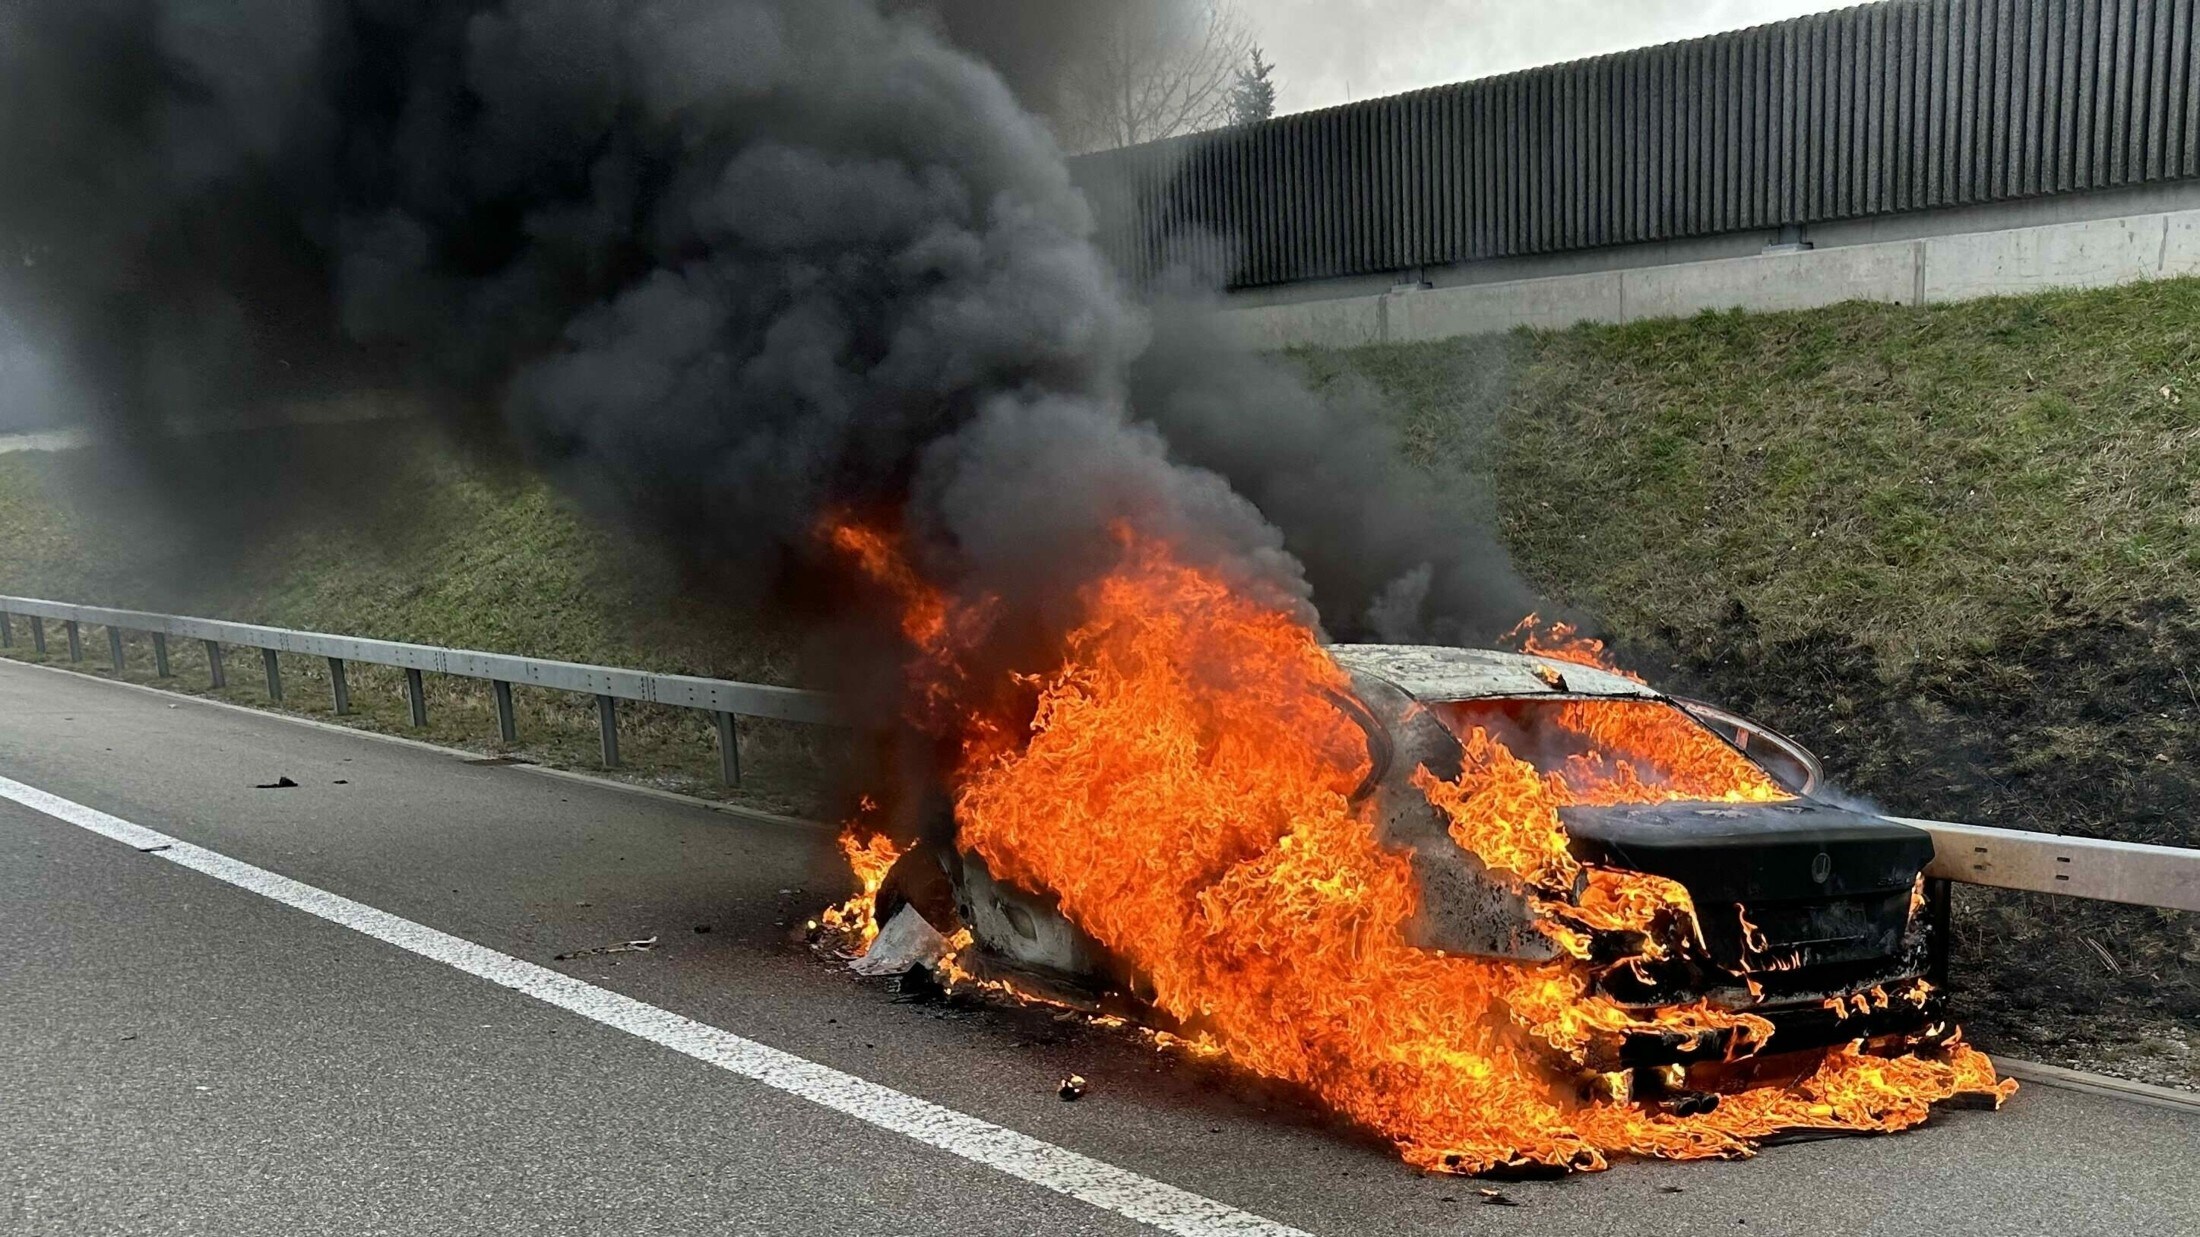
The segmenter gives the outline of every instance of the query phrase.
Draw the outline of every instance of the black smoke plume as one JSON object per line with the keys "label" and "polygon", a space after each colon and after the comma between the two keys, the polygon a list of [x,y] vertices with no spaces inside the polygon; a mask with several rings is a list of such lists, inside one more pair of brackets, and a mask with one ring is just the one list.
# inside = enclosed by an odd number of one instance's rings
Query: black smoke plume
{"label": "black smoke plume", "polygon": [[[1288,602],[1312,604],[1336,635],[1487,640],[1524,608],[1501,553],[1400,464],[1376,416],[1318,401],[1276,367],[1230,348],[1182,309],[1148,307],[1124,289],[1092,242],[1093,218],[1044,124],[1023,107],[988,55],[1029,88],[1073,45],[1082,5],[1029,3],[988,42],[967,4],[816,0],[0,0],[0,303],[35,319],[101,428],[124,443],[161,441],[178,425],[365,397],[426,407],[470,442],[500,445],[681,556],[726,573],[778,580],[810,559],[822,512],[891,513],[940,577],[1037,614],[1110,554],[1109,525],[1129,520]],[[146,464],[145,484],[178,487],[180,470]]]}

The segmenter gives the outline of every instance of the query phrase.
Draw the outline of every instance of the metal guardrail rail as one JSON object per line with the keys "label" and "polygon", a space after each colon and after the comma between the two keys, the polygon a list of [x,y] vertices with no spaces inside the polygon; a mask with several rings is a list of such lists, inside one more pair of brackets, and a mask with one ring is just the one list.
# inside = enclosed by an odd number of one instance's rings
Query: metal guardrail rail
{"label": "metal guardrail rail", "polygon": [[351,712],[345,665],[354,662],[404,669],[412,725],[427,725],[423,675],[433,673],[488,681],[493,685],[501,737],[516,742],[518,726],[510,688],[522,685],[593,695],[597,701],[604,767],[619,766],[616,702],[625,700],[707,711],[716,719],[724,781],[740,784],[738,717],[745,717],[831,727],[847,726],[847,716],[838,700],[826,694],[789,688],[316,633],[231,622],[0,596],[0,648],[14,645],[13,617],[27,618],[36,653],[46,654],[46,620],[63,623],[71,661],[83,661],[81,628],[88,625],[106,629],[111,662],[118,673],[127,665],[122,633],[130,630],[152,635],[156,674],[169,678],[168,638],[195,639],[205,643],[213,687],[227,686],[223,646],[259,649],[271,700],[283,700],[279,653],[326,658],[336,714]]}
{"label": "metal guardrail rail", "polygon": [[[489,681],[494,684],[500,732],[507,742],[518,737],[510,687],[519,684],[592,695],[597,699],[605,767],[618,766],[616,701],[626,700],[708,711],[716,717],[723,775],[729,784],[740,784],[738,716],[833,727],[853,725],[843,703],[829,694],[787,688],[306,632],[239,623],[0,596],[0,647],[13,646],[13,617],[27,618],[36,652],[46,654],[45,620],[63,623],[71,661],[83,661],[81,627],[89,625],[106,629],[111,662],[119,673],[126,665],[123,631],[145,632],[153,637],[156,674],[169,678],[167,638],[197,639],[206,643],[213,686],[226,686],[223,645],[259,649],[271,699],[282,700],[279,653],[326,657],[337,714],[351,711],[344,665],[355,662],[403,668],[413,725],[427,724],[422,675],[436,673]],[[1933,882],[1958,882],[2200,913],[2200,851],[1896,817],[1933,835],[1937,856],[1926,874]]]}
{"label": "metal guardrail rail", "polygon": [[2200,912],[2200,850],[1893,817],[1896,821],[1923,829],[1934,836],[1936,858],[1927,872],[1928,878],[2168,909]]}

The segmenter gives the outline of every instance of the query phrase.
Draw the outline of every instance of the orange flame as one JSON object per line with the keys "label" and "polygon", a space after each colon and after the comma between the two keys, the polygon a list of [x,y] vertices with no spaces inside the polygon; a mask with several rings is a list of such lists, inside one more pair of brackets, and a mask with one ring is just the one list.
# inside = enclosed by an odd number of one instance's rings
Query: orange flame
{"label": "orange flame", "polygon": [[[1370,768],[1364,736],[1329,700],[1350,683],[1303,622],[1244,596],[1151,539],[1125,531],[1120,566],[1087,588],[1057,669],[1023,681],[1037,697],[1027,726],[967,715],[962,724],[1012,738],[963,745],[955,793],[959,842],[1001,879],[1057,897],[1066,916],[1137,971],[1155,1006],[1184,1026],[1188,1041],[1262,1075],[1301,1084],[1339,1112],[1391,1139],[1411,1164],[1459,1172],[1529,1164],[1593,1170],[1618,1153],[1678,1158],[1748,1155],[1755,1140],[1785,1128],[1893,1130],[1922,1121],[1931,1103],[1964,1090],[2006,1094],[1987,1061],[1957,1041],[1938,1058],[1873,1056],[1854,1046],[1830,1053],[1801,1081],[1729,1094],[1715,1111],[1687,1118],[1629,1101],[1608,1074],[1598,1087],[1589,1045],[1601,1034],[1641,1029],[1760,1042],[1771,1028],[1761,1019],[1703,1005],[1639,1012],[1595,994],[1582,930],[1648,926],[1661,915],[1696,919],[1685,889],[1667,880],[1583,866],[1569,854],[1557,808],[1572,801],[1619,802],[1643,795],[1777,796],[1754,765],[1679,741],[1633,712],[1583,704],[1569,723],[1602,746],[1607,762],[1545,777],[1479,729],[1467,733],[1464,772],[1449,783],[1420,770],[1414,783],[1449,815],[1452,837],[1537,901],[1570,955],[1547,965],[1447,956],[1407,944],[1419,888],[1406,859],[1385,849],[1351,793]],[[909,620],[919,676],[946,674],[930,636],[956,627],[953,606]],[[874,577],[892,584],[902,569],[894,557],[860,559]],[[918,709],[920,722],[940,719],[935,694]]]}
{"label": "orange flame", "polygon": [[1668,802],[1774,802],[1794,798],[1740,752],[1660,700],[1573,701],[1561,707],[1558,724],[1593,744],[1590,753],[1570,759],[1564,771],[1550,775],[1554,791],[1570,805],[1603,805]]}
{"label": "orange flame", "polygon": [[1640,682],[1641,677],[1619,666],[1604,641],[1581,635],[1576,625],[1560,621],[1546,622],[1537,614],[1529,614],[1499,641],[1526,654],[1595,668]]}
{"label": "orange flame", "polygon": [[866,948],[879,935],[880,927],[876,918],[876,899],[889,873],[904,851],[883,833],[859,840],[853,825],[839,837],[839,844],[858,882],[858,892],[846,902],[825,911],[819,918],[820,923],[837,934],[854,939]]}

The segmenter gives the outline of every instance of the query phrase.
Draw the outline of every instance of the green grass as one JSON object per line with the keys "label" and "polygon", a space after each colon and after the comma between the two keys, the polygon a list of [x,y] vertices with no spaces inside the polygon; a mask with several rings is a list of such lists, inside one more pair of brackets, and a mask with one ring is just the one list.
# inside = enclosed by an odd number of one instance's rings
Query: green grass
{"label": "green grass", "polygon": [[1297,353],[1318,380],[1364,379],[1391,397],[1418,460],[1490,487],[1501,526],[1521,568],[1547,595],[1600,615],[1622,637],[1699,625],[1739,598],[1775,638],[1837,622],[1860,640],[1896,656],[1947,649],[2062,604],[2106,613],[2150,598],[2200,596],[2200,279],[2183,279],[2103,291],[2047,294],[1922,308],[1861,304],[1773,315],[1731,314],[1430,344]]}

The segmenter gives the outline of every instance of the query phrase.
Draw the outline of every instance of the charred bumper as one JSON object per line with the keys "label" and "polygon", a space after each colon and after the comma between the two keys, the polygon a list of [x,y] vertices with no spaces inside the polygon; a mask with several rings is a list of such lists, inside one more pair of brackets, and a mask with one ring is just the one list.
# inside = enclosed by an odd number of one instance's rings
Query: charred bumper
{"label": "charred bumper", "polygon": [[1907,825],[1809,800],[1770,804],[1678,804],[1569,809],[1563,814],[1576,856],[1585,862],[1662,876],[1686,887],[1697,910],[1696,936],[1666,941],[1662,959],[1610,967],[1599,975],[1600,992],[1624,1006],[1651,1009],[1701,1001],[1768,1021],[1773,1032],[1763,1045],[1743,1045],[1729,1032],[1683,1036],[1640,1032],[1603,1047],[1599,1057],[1621,1067],[1679,1065],[1822,1048],[1844,1042],[1926,1034],[1942,1021],[1937,1002],[1918,981],[1929,967],[1928,931],[1914,899],[1920,875],[1934,854],[1930,835]]}
{"label": "charred bumper", "polygon": [[1725,1030],[1687,1034],[1637,1031],[1617,1038],[1592,1054],[1592,1066],[1604,1070],[1730,1062],[1753,1056],[1772,1056],[1823,1049],[1860,1040],[1928,1038],[1947,1024],[1938,994],[1915,1000],[1891,994],[1883,1007],[1862,993],[1843,1004],[1830,1000],[1806,1005],[1757,1006],[1741,1011],[1763,1018],[1772,1025],[1769,1037],[1744,1044],[1735,1032]]}

